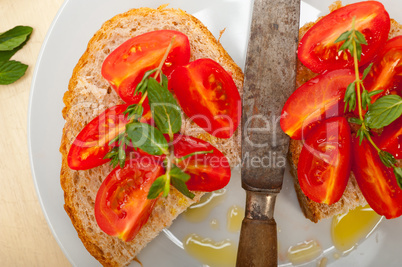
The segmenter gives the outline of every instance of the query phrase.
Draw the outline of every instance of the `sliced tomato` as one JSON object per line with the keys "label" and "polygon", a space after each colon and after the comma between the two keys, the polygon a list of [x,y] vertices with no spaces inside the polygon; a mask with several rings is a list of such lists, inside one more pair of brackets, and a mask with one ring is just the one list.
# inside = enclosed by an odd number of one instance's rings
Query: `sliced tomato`
{"label": "sliced tomato", "polygon": [[385,127],[379,139],[379,148],[386,151],[390,153],[397,159],[402,159],[402,116],[395,121],[389,125]]}
{"label": "sliced tomato", "polygon": [[311,128],[314,122],[336,116],[342,116],[344,113],[344,97],[347,86],[356,79],[354,72],[348,69],[342,69],[329,72],[318,76],[310,80],[298,88],[289,98],[285,104],[282,111],[280,122],[281,127],[284,132],[294,139],[302,139],[304,134]]}
{"label": "sliced tomato", "polygon": [[209,133],[219,138],[227,138],[231,137],[237,128],[240,120],[241,108],[241,101],[239,93],[235,84],[231,76],[216,62],[210,59],[198,59],[185,66],[179,67],[172,73],[171,82],[171,87],[176,95],[180,105],[187,116],[191,118],[195,123]]}
{"label": "sliced tomato", "polygon": [[192,153],[199,151],[213,151],[213,153],[193,155],[187,159],[174,163],[180,168],[191,176],[191,177],[186,183],[188,190],[210,192],[220,189],[226,186],[230,180],[231,174],[231,169],[227,158],[216,148],[207,142],[193,137],[177,134],[176,133],[173,140],[175,157],[177,158],[181,158]]}
{"label": "sliced tomato", "polygon": [[142,159],[127,161],[124,168],[116,167],[105,179],[102,183],[98,191],[95,202],[95,218],[100,228],[107,234],[112,236],[116,236],[125,241],[131,241],[137,234],[141,228],[148,220],[157,199],[147,199],[148,192],[153,182],[164,173],[163,167],[150,161],[144,164]]}
{"label": "sliced tomato", "polygon": [[362,45],[362,53],[359,65],[361,66],[372,60],[383,44],[387,41],[390,28],[390,19],[388,14],[384,7],[381,3],[374,1],[366,1],[348,5],[334,11],[320,20],[304,35],[299,44],[298,53],[298,57],[303,64],[314,72],[319,73],[336,69],[347,68],[353,66],[353,56],[348,52],[338,52],[339,49],[343,42],[334,43],[341,34],[347,31],[351,30],[353,17],[355,17],[355,28],[362,33],[367,41],[368,45]]}
{"label": "sliced tomato", "polygon": [[365,88],[370,92],[376,90],[384,90],[381,94],[374,95],[372,98],[372,104],[380,97],[384,95],[393,94],[401,94],[402,88],[402,36],[399,36],[392,39],[388,40],[384,48],[373,65],[369,74],[364,81]]}
{"label": "sliced tomato", "polygon": [[398,185],[392,168],[388,168],[382,163],[378,154],[374,147],[365,140],[359,146],[359,139],[353,136],[352,141],[353,163],[352,170],[356,178],[358,184],[365,198],[373,210],[389,219],[399,217],[402,213],[402,191]]}
{"label": "sliced tomato", "polygon": [[328,204],[332,204],[338,201],[342,196],[347,185],[350,174],[351,166],[350,154],[351,146],[351,137],[349,124],[344,117],[335,117],[324,121],[318,125],[311,131],[306,139],[299,158],[298,169],[298,178],[301,188],[305,195],[315,202]]}
{"label": "sliced tomato", "polygon": [[[127,104],[123,105],[118,105],[107,109],[85,126],[77,136],[71,146],[67,157],[67,161],[70,168],[74,170],[84,170],[93,168],[101,165],[111,160],[109,159],[103,159],[106,155],[113,147],[113,145],[109,145],[110,141],[121,133],[125,131],[125,125],[128,123],[127,116],[122,113],[130,106]],[[141,120],[143,122],[151,122],[151,114],[149,106],[144,103],[143,105],[144,109],[143,116]]]}
{"label": "sliced tomato", "polygon": [[150,70],[157,68],[163,59],[163,57],[172,39],[174,38],[173,45],[162,68],[163,73],[169,77],[171,73],[177,66],[188,64],[190,57],[190,44],[187,36],[181,32],[169,30],[160,30],[143,34],[132,38],[122,44],[111,53],[105,60],[102,66],[102,75],[111,85],[126,103],[136,103],[136,96],[134,96],[134,92],[137,85],[142,79],[145,73]]}

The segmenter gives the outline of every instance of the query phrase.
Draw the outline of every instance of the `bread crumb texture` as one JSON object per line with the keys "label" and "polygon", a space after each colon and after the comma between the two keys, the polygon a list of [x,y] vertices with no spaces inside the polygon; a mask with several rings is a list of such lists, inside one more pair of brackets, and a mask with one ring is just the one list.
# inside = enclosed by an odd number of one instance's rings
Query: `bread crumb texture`
{"label": "bread crumb texture", "polygon": [[[63,115],[65,122],[60,150],[62,156],[61,185],[64,191],[65,203],[64,207],[77,231],[80,238],[89,252],[105,266],[125,266],[129,264],[143,247],[160,233],[163,228],[170,226],[173,220],[191,204],[198,202],[203,193],[195,191],[196,197],[192,200],[185,197],[173,188],[167,198],[160,198],[157,202],[149,220],[140,231],[132,242],[124,242],[115,237],[108,236],[98,227],[94,215],[94,203],[97,192],[102,182],[111,171],[111,167],[107,164],[86,171],[74,171],[68,168],[67,161],[67,155],[70,147],[76,136],[86,124],[106,109],[115,105],[123,103],[122,101],[101,74],[101,67],[104,60],[114,49],[130,38],[151,31],[165,29],[181,31],[189,37],[191,48],[191,60],[202,58],[210,58],[218,62],[232,75],[238,90],[242,95],[243,75],[241,70],[233,61],[218,41],[198,19],[179,9],[168,9],[162,6],[156,9],[146,8],[132,9],[127,12],[116,16],[104,23],[100,30],[96,32],[88,44],[87,48],[74,69],[66,92],[63,99],[65,106],[63,110]],[[233,166],[240,162],[240,128],[230,139],[221,140],[210,135],[191,122],[184,115],[182,133],[197,137],[209,142],[220,150],[226,155]]]}
{"label": "bread crumb texture", "polygon": [[[305,216],[313,222],[317,222],[322,219],[334,216],[338,214],[345,213],[359,206],[367,205],[367,203],[358,186],[353,171],[351,174],[347,186],[343,195],[339,201],[331,205],[317,203],[305,196],[300,187],[297,176],[297,166],[302,147],[303,145],[301,141],[295,140],[290,140],[288,160],[289,158],[291,169],[291,173],[294,179],[294,185],[300,206]],[[318,75],[319,74],[314,73],[306,67],[298,60],[297,65],[297,77],[296,82],[297,88],[309,80]],[[389,35],[389,39],[402,34],[402,26],[391,18],[391,29]],[[299,32],[299,40],[303,37],[306,32],[318,21],[323,17],[321,17],[315,22],[311,22],[304,25]],[[329,8],[331,12],[342,7],[341,1],[335,1]]]}

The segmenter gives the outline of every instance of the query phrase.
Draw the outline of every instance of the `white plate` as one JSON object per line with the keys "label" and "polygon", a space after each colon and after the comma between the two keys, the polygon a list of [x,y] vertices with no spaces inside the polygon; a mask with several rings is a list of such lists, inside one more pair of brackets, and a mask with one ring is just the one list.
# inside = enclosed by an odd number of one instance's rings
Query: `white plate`
{"label": "white plate", "polygon": [[[129,9],[143,6],[156,7],[167,2],[158,0],[121,0],[117,1],[103,0],[66,0],[56,17],[43,44],[35,70],[30,97],[28,127],[28,138],[32,172],[40,202],[49,225],[56,239],[67,257],[74,266],[96,266],[100,264],[86,251],[63,208],[64,201],[62,190],[59,183],[61,156],[58,151],[64,122],[61,115],[63,105],[62,98],[75,65],[85,50],[88,41],[106,20]],[[401,219],[382,222],[372,235],[348,255],[338,260],[334,260],[330,232],[330,220],[325,220],[317,224],[312,223],[304,218],[298,206],[291,179],[287,172],[283,190],[278,199],[275,215],[279,228],[280,253],[285,256],[287,247],[306,240],[316,239],[326,251],[325,256],[331,261],[330,266],[399,266],[402,258],[399,245],[402,238]],[[139,258],[145,267],[156,266],[203,266],[203,264],[191,257],[172,241],[168,234],[172,232],[179,242],[187,234],[196,233],[219,240],[229,238],[237,243],[237,234],[229,234],[225,229],[225,217],[228,207],[233,204],[244,205],[244,193],[240,186],[240,178],[236,170],[228,190],[229,194],[224,203],[213,211],[209,218],[218,218],[222,227],[218,231],[210,229],[209,220],[195,225],[187,222],[180,216],[170,229],[150,243],[140,254]],[[205,0],[201,1],[171,0],[169,6],[183,9],[199,18],[215,36],[219,36],[219,31],[226,28],[226,32],[221,39],[222,44],[240,67],[244,67],[252,4],[252,0]],[[301,25],[327,13],[331,0],[304,0],[302,4]],[[384,0],[383,2],[392,17],[402,22],[402,1]],[[316,266],[316,261],[306,265]],[[343,1],[348,3],[357,1]]]}

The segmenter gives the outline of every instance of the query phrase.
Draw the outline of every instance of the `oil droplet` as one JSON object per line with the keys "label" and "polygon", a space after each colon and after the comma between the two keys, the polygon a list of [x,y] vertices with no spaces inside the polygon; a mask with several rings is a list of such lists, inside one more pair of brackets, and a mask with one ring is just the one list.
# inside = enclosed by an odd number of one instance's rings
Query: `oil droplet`
{"label": "oil droplet", "polygon": [[290,247],[287,254],[289,260],[295,265],[306,263],[311,261],[320,256],[322,252],[322,250],[318,243],[314,240],[309,240],[311,241],[306,241]]}
{"label": "oil droplet", "polygon": [[236,205],[234,205],[230,207],[227,214],[227,227],[228,231],[232,232],[236,232],[240,231],[245,212],[244,208],[240,207]]}
{"label": "oil droplet", "polygon": [[219,242],[215,242],[209,238],[203,238],[195,234],[191,234],[185,238],[183,243],[185,251],[192,256],[204,264],[206,264],[212,267],[230,267],[235,266],[237,253],[237,248],[232,241],[228,240],[227,239]]}
{"label": "oil droplet", "polygon": [[210,223],[210,227],[215,230],[218,230],[219,228],[219,223],[217,219],[212,219]]}
{"label": "oil droplet", "polygon": [[325,257],[324,257],[318,262],[317,267],[326,267],[328,262],[328,259]]}
{"label": "oil droplet", "polygon": [[192,222],[200,222],[207,218],[207,217],[210,213],[214,207],[216,207],[219,203],[223,201],[226,195],[226,189],[222,189],[209,193],[205,194],[198,203],[194,204],[187,209],[183,214],[183,216],[187,221]]}
{"label": "oil droplet", "polygon": [[338,253],[334,253],[333,255],[334,259],[339,259],[340,258],[340,254]]}
{"label": "oil droplet", "polygon": [[335,247],[342,252],[346,252],[354,248],[360,240],[367,237],[374,229],[381,220],[381,216],[376,213],[367,205],[366,206],[357,208],[348,212],[349,213],[338,215],[333,217],[331,228],[331,233],[333,242]]}

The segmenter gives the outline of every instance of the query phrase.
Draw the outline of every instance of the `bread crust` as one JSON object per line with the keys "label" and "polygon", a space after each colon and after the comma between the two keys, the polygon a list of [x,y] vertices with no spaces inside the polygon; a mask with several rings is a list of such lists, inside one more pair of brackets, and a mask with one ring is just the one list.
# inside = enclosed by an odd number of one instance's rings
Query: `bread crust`
{"label": "bread crust", "polygon": [[[62,112],[65,121],[60,149],[62,156],[62,166],[60,176],[61,185],[64,192],[65,203],[64,207],[86,249],[104,266],[124,266],[129,264],[146,244],[156,237],[163,228],[168,227],[177,216],[193,203],[198,202],[203,192],[194,192],[196,196],[193,200],[186,198],[172,187],[168,198],[159,198],[148,221],[142,228],[133,241],[127,242],[122,241],[116,237],[109,236],[101,231],[96,222],[93,209],[96,193],[103,180],[112,169],[108,164],[84,171],[74,171],[69,168],[67,162],[68,151],[75,137],[85,125],[107,108],[123,102],[100,74],[100,66],[104,59],[113,49],[126,40],[137,35],[153,30],[164,29],[171,29],[181,31],[189,37],[191,48],[191,60],[205,57],[210,58],[220,63],[232,76],[241,95],[243,83],[243,73],[216,39],[200,21],[191,15],[179,9],[168,9],[163,6],[156,9],[148,8],[132,9],[125,13],[117,15],[102,25],[101,29],[96,32],[89,42],[86,51],[79,60],[73,71],[68,87],[68,91],[64,95],[63,99],[65,106]],[[239,164],[240,146],[240,129],[236,131],[233,137],[227,140],[220,140],[208,134],[193,123],[187,121],[184,116],[182,133],[194,136],[210,142],[227,156],[232,165]]]}
{"label": "bread crust", "polygon": [[[339,201],[331,205],[324,204],[315,202],[305,196],[300,187],[297,175],[297,165],[299,160],[299,156],[303,145],[302,141],[296,140],[290,140],[288,159],[290,164],[291,173],[294,179],[294,186],[300,206],[306,218],[307,218],[314,222],[317,222],[322,219],[334,216],[335,215],[345,213],[359,206],[367,205],[367,203],[357,184],[354,174],[352,171],[348,183],[343,195]],[[296,82],[297,88],[305,83],[319,74],[314,73],[306,67],[298,60],[297,67],[297,77]],[[402,34],[402,26],[391,18],[391,29],[389,35],[389,39]],[[320,17],[317,21],[308,23],[301,28],[299,32],[299,40],[303,37],[306,32],[317,22],[323,17]],[[341,7],[342,7],[341,1],[335,1],[329,8],[331,12]]]}

